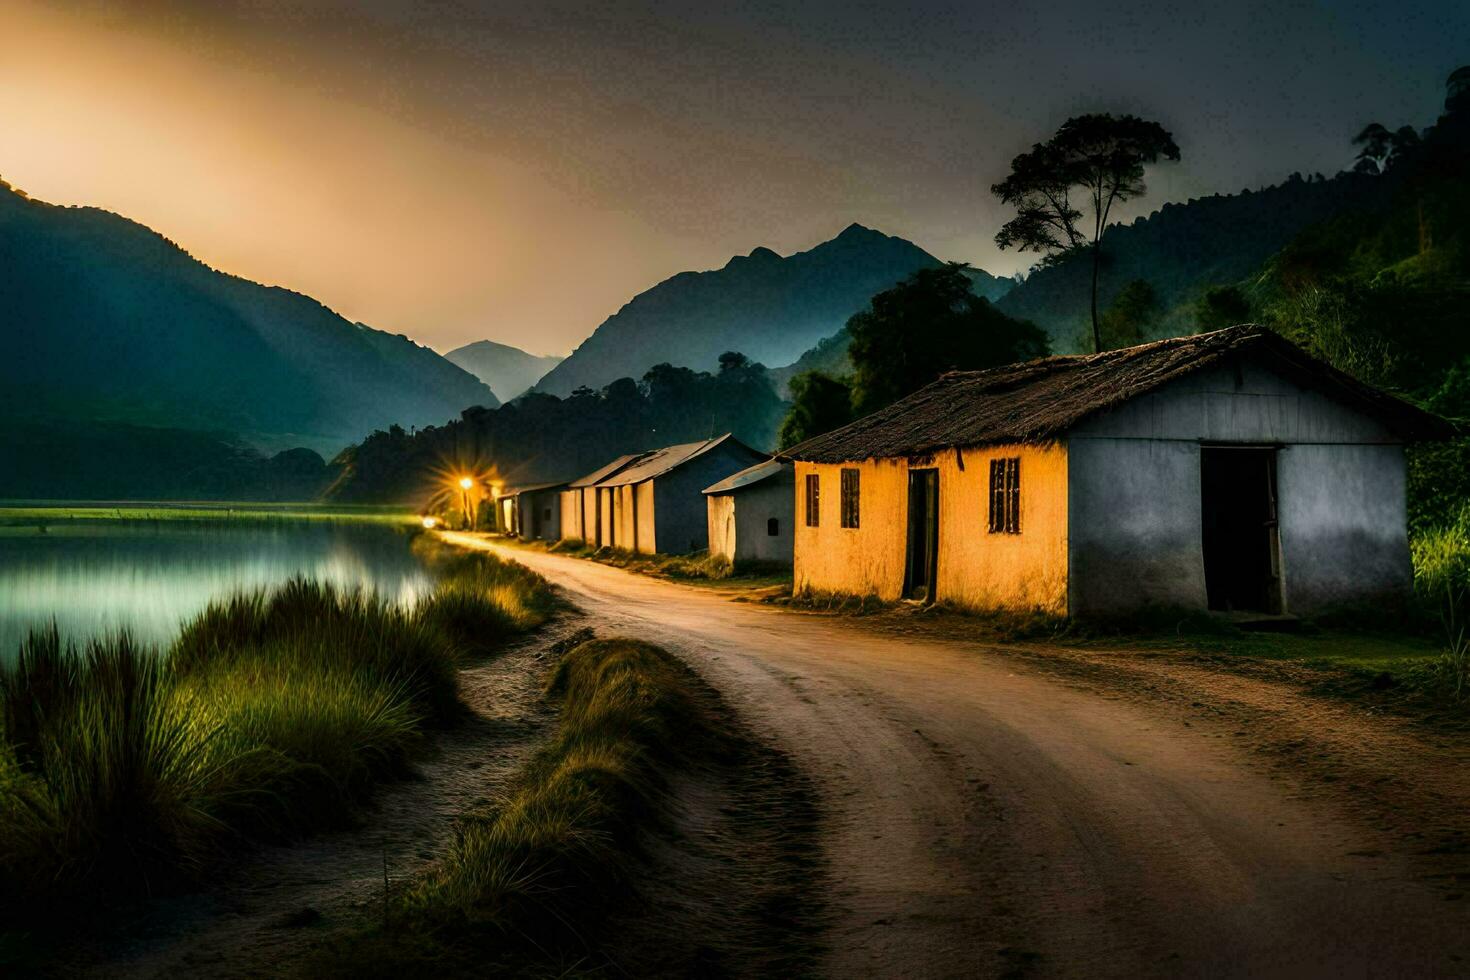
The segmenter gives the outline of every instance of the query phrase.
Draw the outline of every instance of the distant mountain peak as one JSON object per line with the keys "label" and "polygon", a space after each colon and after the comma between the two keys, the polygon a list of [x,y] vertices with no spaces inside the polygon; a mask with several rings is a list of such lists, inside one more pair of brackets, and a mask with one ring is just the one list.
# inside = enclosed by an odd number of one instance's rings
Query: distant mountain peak
{"label": "distant mountain peak", "polygon": [[921,268],[937,266],[940,261],[911,242],[853,223],[831,240],[784,257],[764,245],[730,259],[723,267],[708,272],[681,272],[639,294],[601,324],[575,352],[537,383],[535,390],[563,396],[582,385],[598,389],[622,377],[640,378],[652,367],[663,362],[703,371],[715,371],[720,353],[737,350],[756,361],[772,366],[790,363],[823,338],[834,334],[875,295]]}
{"label": "distant mountain peak", "polygon": [[450,351],[444,357],[474,375],[504,401],[508,401],[524,393],[561,362],[562,358],[555,356],[536,356],[513,346],[489,340],[480,340]]}
{"label": "distant mountain peak", "polygon": [[891,237],[881,232],[867,227],[857,222],[853,222],[840,232],[832,241],[849,241],[876,238],[885,239]]}

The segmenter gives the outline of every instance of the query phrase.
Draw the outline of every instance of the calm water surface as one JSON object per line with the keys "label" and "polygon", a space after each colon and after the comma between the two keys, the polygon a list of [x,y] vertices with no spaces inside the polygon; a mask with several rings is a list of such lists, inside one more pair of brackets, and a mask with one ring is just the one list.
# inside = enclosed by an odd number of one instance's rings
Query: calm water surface
{"label": "calm water surface", "polygon": [[180,624],[203,609],[214,598],[302,575],[348,587],[367,586],[387,598],[412,603],[430,587],[428,574],[410,550],[409,534],[392,526],[317,521],[118,521],[52,525],[43,533],[35,527],[0,527],[0,658],[12,659],[29,628],[56,621],[63,635],[78,640],[123,627],[149,643],[166,644],[177,634]]}

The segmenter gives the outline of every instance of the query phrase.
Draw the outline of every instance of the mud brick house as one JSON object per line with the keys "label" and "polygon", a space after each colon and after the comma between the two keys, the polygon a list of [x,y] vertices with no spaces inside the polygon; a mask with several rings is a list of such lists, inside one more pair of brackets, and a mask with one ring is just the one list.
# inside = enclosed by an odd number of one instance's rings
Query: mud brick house
{"label": "mud brick house", "polygon": [[792,448],[796,495],[794,574],[797,592],[853,593],[891,600],[907,596],[981,609],[1038,610],[1061,615],[1118,614],[1150,606],[1297,615],[1405,594],[1412,584],[1406,525],[1405,444],[1452,434],[1446,422],[1345,375],[1262,327],[1245,325],[1093,355],[1052,357],[983,371],[951,373],[888,408]]}

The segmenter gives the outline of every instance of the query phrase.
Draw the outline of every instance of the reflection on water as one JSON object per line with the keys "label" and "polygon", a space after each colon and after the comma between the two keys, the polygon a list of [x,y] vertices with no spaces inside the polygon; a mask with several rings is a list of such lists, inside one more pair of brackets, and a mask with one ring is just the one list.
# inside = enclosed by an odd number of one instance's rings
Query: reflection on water
{"label": "reflection on water", "polygon": [[51,527],[44,535],[33,528],[0,528],[0,658],[12,659],[28,629],[56,620],[64,637],[80,639],[125,626],[146,643],[165,644],[175,636],[181,623],[201,611],[210,600],[239,590],[280,583],[297,574],[347,587],[369,587],[385,597],[411,603],[429,587],[428,575],[410,550],[408,535],[397,529],[360,524],[319,522],[151,522],[108,521]]}

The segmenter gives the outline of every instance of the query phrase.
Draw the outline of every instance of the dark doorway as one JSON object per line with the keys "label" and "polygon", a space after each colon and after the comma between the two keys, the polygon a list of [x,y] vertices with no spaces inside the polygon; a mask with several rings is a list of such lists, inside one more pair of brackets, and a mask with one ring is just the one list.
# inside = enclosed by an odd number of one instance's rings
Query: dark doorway
{"label": "dark doorway", "polygon": [[934,584],[937,573],[939,528],[938,505],[938,474],[936,469],[910,470],[909,477],[907,552],[905,596],[931,602],[936,600]]}
{"label": "dark doorway", "polygon": [[1202,512],[1202,544],[1208,602],[1210,610],[1273,613],[1282,612],[1278,552],[1275,448],[1254,447],[1202,447],[1201,454]]}

